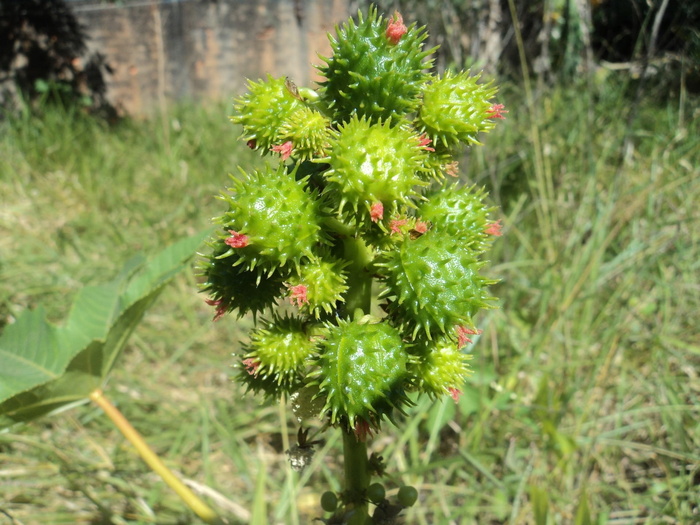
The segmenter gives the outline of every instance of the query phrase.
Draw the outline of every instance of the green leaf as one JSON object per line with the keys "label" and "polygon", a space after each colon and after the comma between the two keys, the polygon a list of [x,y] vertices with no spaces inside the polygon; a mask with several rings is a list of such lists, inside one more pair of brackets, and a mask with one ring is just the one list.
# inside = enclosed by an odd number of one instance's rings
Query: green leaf
{"label": "green leaf", "polygon": [[101,387],[129,337],[167,282],[184,269],[198,247],[211,231],[207,230],[173,244],[148,261],[139,256],[128,262],[118,277],[112,282],[96,286],[86,286],[78,292],[63,327],[46,321],[44,309],[25,311],[14,324],[7,326],[0,338],[0,428],[27,421],[82,401],[95,389]]}
{"label": "green leaf", "polygon": [[546,525],[549,505],[548,494],[545,490],[532,484],[529,492],[530,500],[532,505],[535,525]]}
{"label": "green leaf", "polygon": [[583,489],[580,496],[580,500],[576,511],[574,523],[576,525],[591,525],[592,523],[588,501],[587,491]]}
{"label": "green leaf", "polygon": [[457,410],[457,405],[453,400],[448,397],[443,397],[440,401],[433,404],[427,414],[427,420],[426,422],[427,428],[431,430],[431,434],[438,432],[451,421],[453,421]]}
{"label": "green leaf", "polygon": [[266,470],[263,468],[259,469],[259,470],[256,482],[251,520],[251,525],[263,525],[268,524],[266,498],[267,500],[266,477]]}

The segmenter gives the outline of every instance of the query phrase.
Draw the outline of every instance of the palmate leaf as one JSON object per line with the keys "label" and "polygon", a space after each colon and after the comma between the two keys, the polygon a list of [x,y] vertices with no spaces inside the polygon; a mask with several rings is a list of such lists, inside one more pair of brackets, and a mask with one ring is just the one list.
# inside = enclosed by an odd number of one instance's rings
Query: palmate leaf
{"label": "palmate leaf", "polygon": [[65,323],[61,326],[47,322],[43,308],[24,312],[14,324],[7,326],[0,336],[0,429],[21,422],[25,422],[84,400],[95,389],[101,387],[132,332],[167,283],[184,268],[204,239],[211,233],[207,230],[173,244],[152,258],[137,257],[128,262],[118,277],[109,283],[96,286],[86,286],[78,292]]}

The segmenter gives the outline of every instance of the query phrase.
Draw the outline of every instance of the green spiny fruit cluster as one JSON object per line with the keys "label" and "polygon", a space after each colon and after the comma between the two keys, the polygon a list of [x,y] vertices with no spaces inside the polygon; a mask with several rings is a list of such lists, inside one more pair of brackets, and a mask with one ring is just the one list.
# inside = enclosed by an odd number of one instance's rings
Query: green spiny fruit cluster
{"label": "green spiny fruit cluster", "polygon": [[242,140],[269,159],[264,169],[243,171],[221,196],[227,208],[215,221],[219,228],[202,260],[203,289],[219,320],[227,312],[252,313],[258,322],[238,358],[239,377],[253,392],[302,399],[330,424],[365,435],[410,404],[409,393],[419,391],[434,397],[448,395],[457,398],[468,370],[470,335],[477,334],[476,313],[495,304],[486,288],[495,281],[483,276],[484,256],[500,229],[482,189],[458,183],[456,158],[465,146],[478,144],[479,135],[492,129],[497,118],[503,118],[503,106],[492,101],[497,89],[468,72],[432,74],[431,50],[424,50],[425,28],[404,25],[399,14],[384,19],[373,8],[343,25],[331,39],[332,55],[318,68],[323,78],[316,90],[301,88],[285,77],[250,82],[248,93],[237,100],[232,121],[243,128]]}

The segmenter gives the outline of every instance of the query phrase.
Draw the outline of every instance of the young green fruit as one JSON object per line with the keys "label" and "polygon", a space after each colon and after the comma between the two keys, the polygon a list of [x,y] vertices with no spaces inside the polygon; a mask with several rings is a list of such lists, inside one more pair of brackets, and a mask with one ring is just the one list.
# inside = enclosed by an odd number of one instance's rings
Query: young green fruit
{"label": "young green fruit", "polygon": [[473,186],[451,184],[427,196],[425,201],[420,204],[416,213],[423,220],[431,223],[434,230],[444,232],[453,238],[460,240],[463,247],[467,247],[476,253],[482,253],[490,246],[490,242],[493,236],[487,233],[490,223],[489,214],[495,210],[484,203],[486,192]]}
{"label": "young green fruit", "polygon": [[272,271],[291,263],[298,267],[303,258],[313,258],[316,246],[327,241],[321,229],[322,218],[321,203],[317,195],[306,188],[306,179],[296,180],[296,169],[289,171],[281,163],[276,169],[266,166],[263,170],[250,173],[243,172],[243,179],[233,179],[233,187],[221,197],[229,206],[229,210],[216,220],[232,235],[225,241],[251,269],[258,267],[265,271]]}
{"label": "young green fruit", "polygon": [[417,500],[418,496],[418,490],[411,486],[402,486],[399,490],[397,495],[397,499],[398,503],[405,507],[409,507],[414,505]]}
{"label": "young green fruit", "polygon": [[480,132],[490,131],[494,126],[493,118],[496,117],[491,100],[497,90],[489,84],[478,84],[479,76],[472,76],[467,72],[454,73],[447,71],[444,75],[435,77],[422,91],[422,103],[419,109],[416,126],[427,134],[435,145],[451,147],[459,143],[479,144],[477,137]]}
{"label": "young green fruit", "polygon": [[431,61],[427,59],[434,50],[422,51],[422,43],[427,36],[423,28],[417,28],[413,25],[400,31],[391,33],[390,29],[392,22],[377,15],[377,8],[371,8],[366,18],[359,12],[357,25],[351,19],[338,30],[336,38],[331,37],[332,57],[323,59],[327,64],[318,68],[325,79],[321,84],[321,100],[329,108],[335,122],[346,122],[353,116],[365,117],[373,121],[387,121],[398,122],[418,106],[421,87],[426,78],[425,70],[431,66]]}
{"label": "young green fruit", "polygon": [[420,336],[432,339],[439,335],[450,333],[459,325],[473,326],[473,316],[478,310],[491,307],[491,300],[486,291],[486,286],[495,282],[479,275],[478,270],[484,264],[477,259],[475,252],[464,247],[462,241],[453,237],[447,232],[433,229],[415,239],[405,236],[404,241],[397,249],[385,251],[384,260],[380,265],[386,286],[383,295],[389,299],[388,310],[409,326],[412,339]]}
{"label": "young green fruit", "polygon": [[[399,205],[413,206],[413,202],[419,195],[417,189],[428,184],[421,177],[426,155],[420,144],[420,138],[408,129],[401,127],[391,127],[389,121],[375,122],[354,116],[346,123],[340,126],[337,135],[331,140],[329,156],[325,159],[330,165],[330,169],[324,174],[328,184],[326,191],[341,215],[350,209],[361,224],[376,222],[393,214]],[[376,213],[380,206],[382,212]]]}
{"label": "young green fruit", "polygon": [[230,118],[232,122],[243,126],[242,140],[246,141],[254,149],[259,149],[264,153],[269,152],[273,146],[278,145],[284,142],[282,133],[283,127],[297,110],[303,109],[304,105],[285,78],[273,78],[269,74],[267,80],[256,82],[249,81],[249,90],[247,94],[236,101],[236,114]]}
{"label": "young green fruit", "polygon": [[269,321],[265,322],[264,326],[256,329],[251,333],[250,342],[246,347],[243,361],[247,367],[246,374],[257,376],[262,380],[273,379],[282,390],[290,391],[304,379],[304,369],[310,356],[314,353],[316,346],[314,339],[313,328],[300,319],[292,317],[274,317]]}
{"label": "young green fruit", "polygon": [[239,255],[226,243],[226,239],[230,238],[230,233],[223,231],[218,237],[208,243],[213,251],[199,264],[199,273],[205,277],[205,281],[201,286],[202,291],[209,294],[211,298],[206,302],[216,307],[215,321],[221,318],[225,313],[237,311],[239,318],[249,312],[255,315],[275,305],[284,288],[284,275],[279,272],[270,273],[263,280],[257,271],[248,269]]}
{"label": "young green fruit", "polygon": [[404,390],[406,375],[407,354],[401,336],[397,330],[385,322],[370,322],[364,319],[350,321],[338,321],[338,325],[330,325],[318,359],[319,370],[315,373],[321,394],[326,398],[325,410],[329,411],[331,423],[343,423],[351,430],[359,420],[377,429],[382,416],[391,417],[391,412],[394,408],[399,409],[408,402]]}

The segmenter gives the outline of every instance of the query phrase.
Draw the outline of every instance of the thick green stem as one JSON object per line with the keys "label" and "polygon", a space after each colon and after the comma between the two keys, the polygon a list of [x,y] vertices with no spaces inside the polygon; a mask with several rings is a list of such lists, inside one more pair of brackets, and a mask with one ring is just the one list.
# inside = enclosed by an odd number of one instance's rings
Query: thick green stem
{"label": "thick green stem", "polygon": [[224,523],[213,510],[189,489],[162,461],[147,444],[143,438],[116,407],[103,395],[102,391],[98,389],[92,392],[89,397],[94,402],[103,410],[122,433],[128,439],[151,469],[155,471],[206,524],[218,525]]}
{"label": "thick green stem", "polygon": [[[354,511],[348,521],[348,525],[365,525],[369,521],[368,510],[368,504],[365,498],[370,479],[369,463],[366,443],[358,439],[353,430],[344,428],[343,433],[344,464],[345,474],[345,491],[348,510]],[[348,269],[348,289],[345,299],[346,310],[347,314],[356,315],[358,311],[364,314],[370,314],[372,301],[372,275],[370,271],[370,267],[373,257],[370,249],[361,238],[348,237],[344,242],[344,256],[351,263]]]}
{"label": "thick green stem", "polygon": [[344,240],[344,257],[351,263],[347,270],[348,274],[347,282],[348,288],[345,298],[345,303],[346,313],[351,315],[359,308],[364,314],[370,314],[372,296],[371,292],[372,288],[372,276],[370,272],[369,267],[372,261],[372,254],[370,249],[361,238],[349,237]]}
{"label": "thick green stem", "polygon": [[345,471],[345,492],[349,503],[347,510],[355,510],[347,523],[351,525],[365,525],[368,520],[368,504],[365,498],[366,492],[370,479],[369,463],[366,443],[357,439],[352,430],[343,430],[344,467]]}

